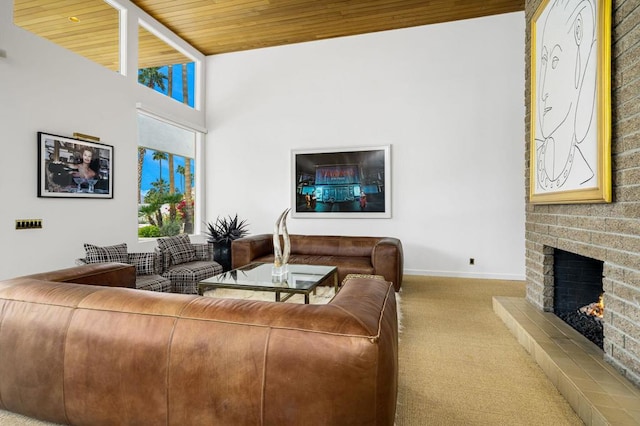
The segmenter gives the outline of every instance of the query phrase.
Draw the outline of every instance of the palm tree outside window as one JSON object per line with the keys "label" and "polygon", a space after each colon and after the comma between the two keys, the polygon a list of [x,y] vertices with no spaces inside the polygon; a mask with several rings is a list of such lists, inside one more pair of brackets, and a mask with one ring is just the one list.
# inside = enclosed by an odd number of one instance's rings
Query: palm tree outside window
{"label": "palm tree outside window", "polygon": [[[165,66],[144,68],[138,70],[138,82],[143,85],[185,104],[192,108],[194,107],[195,62],[166,65]],[[180,84],[174,84],[176,80],[180,81]]]}

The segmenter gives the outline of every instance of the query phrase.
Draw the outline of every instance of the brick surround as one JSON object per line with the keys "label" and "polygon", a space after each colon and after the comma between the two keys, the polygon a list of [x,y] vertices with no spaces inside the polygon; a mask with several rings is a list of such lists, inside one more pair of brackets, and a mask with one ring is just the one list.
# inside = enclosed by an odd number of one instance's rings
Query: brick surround
{"label": "brick surround", "polygon": [[[526,262],[527,300],[540,310],[553,311],[553,252],[556,248],[603,261],[603,287],[605,294],[604,359],[640,388],[640,96],[640,3],[636,0],[612,0],[612,7],[612,119],[612,160],[613,200],[612,204],[533,205],[527,202],[526,211]],[[525,99],[527,111],[525,119],[526,137],[526,158],[525,183],[527,195],[529,191],[530,83],[530,35],[531,19],[541,0],[526,0],[525,11],[527,24],[525,57],[526,65]]]}

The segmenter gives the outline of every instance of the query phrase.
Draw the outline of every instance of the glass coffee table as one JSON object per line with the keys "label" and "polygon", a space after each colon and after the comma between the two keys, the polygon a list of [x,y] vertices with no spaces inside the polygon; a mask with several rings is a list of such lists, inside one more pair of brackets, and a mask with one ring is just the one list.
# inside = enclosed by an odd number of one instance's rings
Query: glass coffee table
{"label": "glass coffee table", "polygon": [[[273,263],[251,263],[251,264],[219,274],[204,280],[198,284],[198,293],[202,295],[209,290],[220,288],[242,290],[275,292],[275,302],[283,302],[296,294],[303,294],[305,304],[309,304],[309,295],[321,284],[332,284],[337,294],[338,288],[337,266],[330,266],[295,264],[287,265],[288,272],[280,277],[272,276]],[[282,293],[286,294],[281,297]]]}

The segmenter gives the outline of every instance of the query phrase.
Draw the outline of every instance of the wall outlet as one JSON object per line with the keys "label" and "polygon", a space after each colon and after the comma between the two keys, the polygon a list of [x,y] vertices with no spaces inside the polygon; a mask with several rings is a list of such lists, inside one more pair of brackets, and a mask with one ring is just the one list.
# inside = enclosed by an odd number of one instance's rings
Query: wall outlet
{"label": "wall outlet", "polygon": [[469,258],[469,265],[475,265],[475,258]]}
{"label": "wall outlet", "polygon": [[15,228],[16,230],[31,229],[42,229],[42,219],[18,219],[14,222],[16,222]]}

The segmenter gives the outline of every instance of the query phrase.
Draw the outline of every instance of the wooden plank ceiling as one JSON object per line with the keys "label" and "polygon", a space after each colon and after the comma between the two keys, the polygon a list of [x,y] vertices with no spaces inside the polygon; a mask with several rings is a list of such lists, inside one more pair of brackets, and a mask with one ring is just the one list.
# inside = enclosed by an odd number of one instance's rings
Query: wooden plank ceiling
{"label": "wooden plank ceiling", "polygon": [[137,5],[204,54],[209,55],[352,35],[500,14],[524,10],[524,0],[186,0],[182,1],[162,0],[131,0]]}
{"label": "wooden plank ceiling", "polygon": [[[204,54],[209,55],[395,29],[487,16],[524,10],[524,0],[131,0],[138,6]],[[118,12],[101,0],[14,0],[14,22],[18,25],[98,62],[114,70],[118,70]],[[146,31],[140,30],[140,68],[186,61],[183,56]],[[161,64],[151,60],[162,55]],[[79,18],[79,22],[69,21],[71,16]]]}

